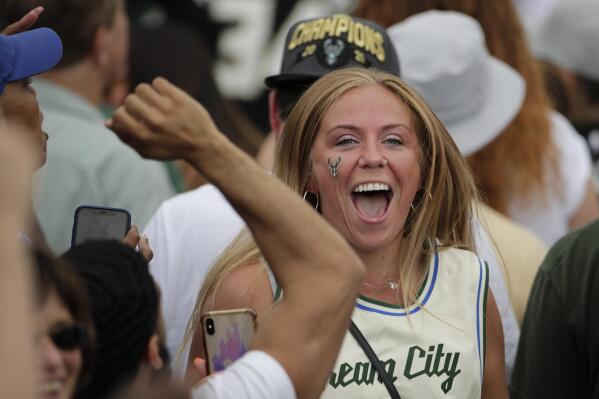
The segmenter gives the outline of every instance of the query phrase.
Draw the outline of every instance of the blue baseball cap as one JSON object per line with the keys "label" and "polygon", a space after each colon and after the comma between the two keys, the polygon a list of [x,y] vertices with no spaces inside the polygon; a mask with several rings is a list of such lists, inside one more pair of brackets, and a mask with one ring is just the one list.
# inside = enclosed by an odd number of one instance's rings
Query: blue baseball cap
{"label": "blue baseball cap", "polygon": [[58,35],[52,30],[48,28],[39,28],[28,31],[8,36],[0,35],[0,93],[4,91],[5,84],[23,79],[28,78],[53,68],[60,60],[62,56],[62,42]]}

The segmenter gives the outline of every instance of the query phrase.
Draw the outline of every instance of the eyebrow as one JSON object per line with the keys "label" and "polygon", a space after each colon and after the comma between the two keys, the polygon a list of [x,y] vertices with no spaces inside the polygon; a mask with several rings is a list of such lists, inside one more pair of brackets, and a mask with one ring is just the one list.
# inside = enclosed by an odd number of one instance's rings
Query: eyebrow
{"label": "eyebrow", "polygon": [[328,135],[335,130],[338,129],[343,128],[341,129],[346,129],[354,131],[359,131],[359,130],[356,126],[349,124],[341,124],[335,126],[329,130],[327,131],[327,135]]}
{"label": "eyebrow", "polygon": [[[347,129],[353,131],[359,131],[360,129],[354,125],[348,124],[341,124],[335,126],[328,131],[327,134],[328,135],[335,130],[340,128],[345,129]],[[400,127],[405,129],[409,132],[412,133],[411,129],[407,126],[405,124],[397,123],[391,123],[393,124],[388,124],[383,126],[381,130],[384,131],[391,129]]]}

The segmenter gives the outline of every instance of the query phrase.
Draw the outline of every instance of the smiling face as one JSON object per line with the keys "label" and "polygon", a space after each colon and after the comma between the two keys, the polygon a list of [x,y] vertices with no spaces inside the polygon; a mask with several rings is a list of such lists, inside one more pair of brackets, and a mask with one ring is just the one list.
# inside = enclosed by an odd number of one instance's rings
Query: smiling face
{"label": "smiling face", "polygon": [[14,82],[7,83],[4,90],[0,95],[0,106],[6,119],[13,124],[23,127],[28,134],[27,139],[35,152],[38,159],[38,166],[40,167],[44,165],[46,161],[47,145],[48,135],[42,129],[43,115],[40,110],[35,91],[31,85],[30,79],[25,79]]}
{"label": "smiling face", "polygon": [[[398,248],[403,235],[403,227],[415,195],[421,185],[421,149],[408,109],[392,92],[377,84],[370,84],[349,90],[339,97],[324,115],[315,139],[311,154],[312,164],[312,179],[308,190],[319,193],[322,214],[348,241],[357,251],[370,253],[387,248]],[[338,168],[338,176],[332,177],[329,164],[334,162],[338,157],[342,158]]]}
{"label": "smiling face", "polygon": [[70,313],[54,291],[51,291],[42,307],[38,309],[35,320],[37,352],[39,366],[39,399],[70,399],[73,395],[82,365],[82,354],[81,349],[77,348],[69,350],[59,349],[49,336],[62,328],[72,325],[74,321]]}

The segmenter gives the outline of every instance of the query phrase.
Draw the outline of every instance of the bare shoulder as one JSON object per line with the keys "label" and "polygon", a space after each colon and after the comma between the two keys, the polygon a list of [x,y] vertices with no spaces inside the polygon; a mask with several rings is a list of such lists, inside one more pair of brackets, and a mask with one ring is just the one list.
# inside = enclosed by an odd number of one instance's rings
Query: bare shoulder
{"label": "bare shoulder", "polygon": [[[261,262],[253,262],[238,267],[227,273],[222,281],[216,289],[215,293],[208,298],[202,309],[202,313],[209,311],[248,308],[254,309],[259,318],[270,310],[274,301],[267,272]],[[191,343],[185,379],[187,386],[192,386],[199,382],[199,376],[193,362],[196,357],[205,357],[202,333],[202,328],[196,328]]]}
{"label": "bare shoulder", "polygon": [[274,300],[267,271],[261,262],[253,262],[238,267],[228,272],[207,302],[204,311],[217,310],[224,310],[251,307],[260,315],[271,307]]}

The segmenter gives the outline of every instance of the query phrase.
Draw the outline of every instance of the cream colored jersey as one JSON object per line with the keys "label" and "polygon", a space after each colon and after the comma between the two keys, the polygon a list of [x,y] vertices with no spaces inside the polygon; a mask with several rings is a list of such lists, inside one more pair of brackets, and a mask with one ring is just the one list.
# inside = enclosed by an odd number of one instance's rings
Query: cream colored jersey
{"label": "cream colored jersey", "polygon": [[[402,399],[443,398],[480,398],[481,394],[484,359],[485,337],[485,314],[488,280],[487,266],[469,251],[448,248],[439,250],[432,258],[427,277],[419,296],[419,301],[424,307],[414,306],[407,308],[390,305],[364,297],[359,297],[352,318],[372,347],[396,385]],[[322,398],[387,398],[389,394],[360,346],[348,331],[345,337],[342,348]]]}

